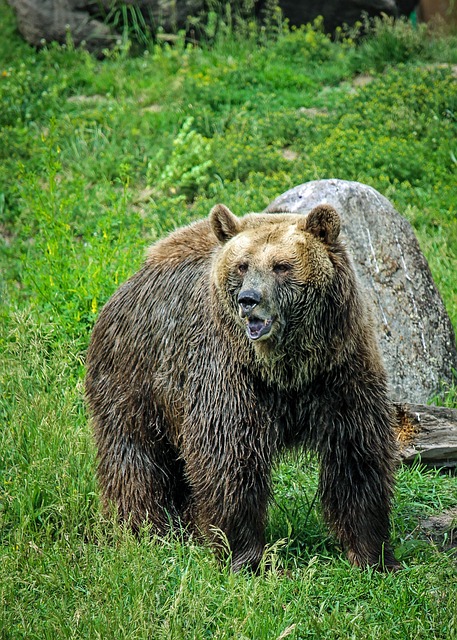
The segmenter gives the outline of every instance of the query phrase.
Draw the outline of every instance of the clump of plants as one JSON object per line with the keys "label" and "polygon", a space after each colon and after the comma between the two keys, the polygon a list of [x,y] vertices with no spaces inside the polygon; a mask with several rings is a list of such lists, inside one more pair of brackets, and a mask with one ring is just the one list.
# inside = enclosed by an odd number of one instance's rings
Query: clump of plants
{"label": "clump of plants", "polygon": [[[334,540],[326,536],[319,510],[317,462],[286,458],[275,470],[275,493],[268,524],[270,572],[265,565],[257,577],[218,569],[208,548],[178,532],[160,542],[144,531],[137,539],[117,526],[114,514],[102,514],[95,479],[95,453],[83,395],[85,353],[94,321],[107,297],[141,265],[147,245],[174,228],[206,215],[216,202],[224,202],[237,213],[263,209],[277,195],[307,180],[334,177],[365,182],[380,190],[413,225],[454,325],[457,329],[455,188],[457,171],[457,97],[452,67],[456,62],[456,36],[433,35],[406,23],[382,23],[358,44],[346,36],[334,42],[312,25],[293,30],[282,22],[263,30],[252,22],[237,23],[228,2],[218,28],[206,23],[212,37],[197,44],[180,36],[172,45],[147,38],[134,49],[127,28],[124,43],[102,61],[74,48],[51,45],[37,52],[20,40],[10,7],[0,2],[3,35],[0,46],[0,634],[6,638],[61,637],[189,638],[220,637],[279,638],[331,637],[452,638],[455,632],[454,559],[444,536],[432,545],[420,525],[421,518],[452,508],[457,502],[455,479],[451,474],[426,471],[420,465],[399,470],[393,517],[393,543],[406,570],[390,576],[350,570]],[[456,407],[455,388],[432,400]]]}
{"label": "clump of plants", "polygon": [[160,192],[192,199],[207,186],[210,179],[210,169],[212,165],[210,141],[192,128],[194,117],[188,117],[184,122],[177,136],[173,139],[171,154],[161,148],[155,157],[148,162],[146,178],[147,184]]}

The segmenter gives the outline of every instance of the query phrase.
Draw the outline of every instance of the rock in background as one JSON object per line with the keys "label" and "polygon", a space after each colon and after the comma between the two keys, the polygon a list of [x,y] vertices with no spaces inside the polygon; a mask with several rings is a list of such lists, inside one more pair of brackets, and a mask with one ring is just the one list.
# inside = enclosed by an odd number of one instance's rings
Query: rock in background
{"label": "rock in background", "polygon": [[[26,41],[38,47],[47,42],[65,43],[69,31],[76,47],[82,44],[90,51],[98,53],[114,44],[119,35],[104,22],[104,17],[114,8],[128,7],[133,10],[141,12],[142,18],[152,34],[156,34],[159,27],[167,33],[176,34],[177,30],[189,28],[189,16],[194,19],[190,32],[198,36],[198,23],[206,24],[209,12],[215,12],[219,6],[207,0],[25,0],[7,0],[16,12],[19,30]],[[300,25],[312,22],[319,16],[323,16],[323,27],[326,32],[333,33],[337,27],[346,24],[350,26],[363,19],[384,15],[396,17],[403,13],[403,4],[413,0],[309,0],[301,2],[278,0],[283,16],[289,20],[290,25]],[[267,19],[272,4],[267,0],[237,0],[228,4],[233,15],[248,19],[254,16],[261,20]],[[221,3],[218,8],[223,14],[227,3]]]}
{"label": "rock in background", "polygon": [[66,42],[67,34],[70,33],[73,43],[78,46],[84,43],[88,50],[94,52],[100,52],[105,48],[114,44],[116,37],[107,25],[92,15],[89,9],[93,8],[94,2],[82,0],[7,0],[15,12],[19,30],[23,38],[31,45],[39,47],[45,42],[55,41],[62,44]]}
{"label": "rock in background", "polygon": [[442,383],[451,383],[453,379],[452,369],[457,370],[457,354],[454,331],[440,295],[435,285],[427,262],[421,251],[411,226],[394,208],[390,202],[373,188],[359,183],[337,180],[323,180],[306,183],[288,191],[273,201],[266,211],[280,210],[307,214],[315,205],[329,203],[338,210],[342,218],[342,228],[346,242],[354,260],[356,270],[373,304],[377,332],[389,378],[393,400],[398,402],[425,403],[442,389]]}

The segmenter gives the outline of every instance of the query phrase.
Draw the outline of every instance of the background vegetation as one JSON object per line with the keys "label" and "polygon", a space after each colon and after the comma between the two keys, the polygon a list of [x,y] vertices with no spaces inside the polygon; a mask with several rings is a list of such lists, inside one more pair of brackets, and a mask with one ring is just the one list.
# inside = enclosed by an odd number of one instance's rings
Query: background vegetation
{"label": "background vegetation", "polygon": [[[286,459],[275,472],[275,498],[270,515],[268,556],[276,570],[255,576],[218,569],[208,548],[182,542],[178,534],[160,543],[146,534],[138,541],[101,515],[95,477],[95,453],[83,401],[84,356],[94,319],[111,292],[140,265],[146,246],[169,230],[207,214],[213,204],[222,200],[238,213],[263,209],[273,198],[293,186],[312,179],[335,177],[366,182],[382,192],[413,224],[453,322],[457,328],[457,222],[457,37],[432,35],[406,24],[379,24],[376,35],[356,46],[349,37],[333,43],[316,28],[289,31],[276,19],[264,31],[245,21],[236,32],[227,22],[211,45],[189,46],[181,35],[172,46],[141,42],[133,56],[128,21],[117,48],[100,61],[70,45],[34,51],[19,39],[10,9],[0,0],[0,331],[0,638],[252,638],[406,638],[457,638],[455,556],[445,549],[451,540],[428,541],[419,527],[419,519],[457,504],[456,478],[417,467],[400,469],[393,518],[393,543],[406,569],[392,576],[351,569],[322,523],[315,495],[317,478],[314,460]],[[452,388],[443,401],[455,404]]]}

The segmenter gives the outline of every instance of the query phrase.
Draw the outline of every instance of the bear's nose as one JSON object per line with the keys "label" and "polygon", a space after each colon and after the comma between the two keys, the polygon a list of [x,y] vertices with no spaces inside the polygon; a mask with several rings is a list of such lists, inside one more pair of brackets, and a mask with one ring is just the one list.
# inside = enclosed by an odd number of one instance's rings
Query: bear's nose
{"label": "bear's nose", "polygon": [[241,317],[249,316],[256,305],[258,305],[261,301],[261,296],[259,292],[253,289],[249,289],[240,292],[237,299],[241,309]]}

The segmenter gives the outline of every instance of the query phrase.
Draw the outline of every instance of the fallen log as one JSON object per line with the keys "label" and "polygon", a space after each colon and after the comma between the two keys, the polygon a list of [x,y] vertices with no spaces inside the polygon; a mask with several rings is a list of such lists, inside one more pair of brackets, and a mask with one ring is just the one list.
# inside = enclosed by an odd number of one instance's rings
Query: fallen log
{"label": "fallen log", "polygon": [[404,463],[410,464],[420,457],[421,462],[429,466],[448,468],[457,467],[457,409],[418,404],[396,403],[396,408],[398,419],[398,438],[401,458]]}

